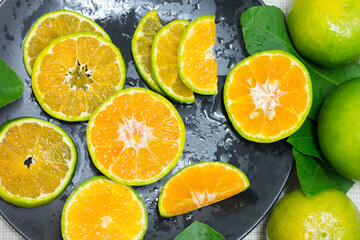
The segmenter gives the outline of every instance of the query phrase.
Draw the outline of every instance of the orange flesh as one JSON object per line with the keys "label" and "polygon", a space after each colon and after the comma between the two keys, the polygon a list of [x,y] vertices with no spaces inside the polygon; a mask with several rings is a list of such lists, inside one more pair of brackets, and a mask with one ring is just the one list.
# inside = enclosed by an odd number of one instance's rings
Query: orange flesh
{"label": "orange flesh", "polygon": [[90,130],[90,140],[93,147],[96,160],[104,167],[120,178],[128,180],[145,180],[156,176],[170,164],[172,163],[177,154],[180,147],[178,141],[180,137],[180,131],[178,119],[174,116],[165,104],[157,100],[147,93],[134,93],[130,94],[123,94],[116,97],[110,105],[98,113],[94,119],[93,126]]}
{"label": "orange flesh", "polygon": [[165,189],[163,197],[160,204],[163,210],[168,216],[179,215],[214,203],[223,200],[239,193],[245,189],[245,181],[238,171],[220,164],[205,164],[203,165],[196,165],[187,168],[167,182],[163,189]]}
{"label": "orange flesh", "polygon": [[[51,128],[34,123],[24,123],[20,125],[12,127],[5,133],[5,137],[0,143],[0,179],[2,187],[7,191],[15,195],[32,198],[36,198],[43,194],[48,194],[55,191],[69,170],[68,164],[71,160],[71,148],[63,141],[63,137],[56,131]],[[23,163],[32,156],[33,160],[29,167]]]}
{"label": "orange flesh", "polygon": [[66,213],[66,227],[65,231],[70,239],[134,239],[142,230],[141,220],[143,221],[144,212],[140,204],[132,192],[126,187],[121,184],[105,180],[97,180],[88,185],[80,190],[70,204]]}
{"label": "orange flesh", "polygon": [[182,58],[181,62],[183,66],[182,69],[184,75],[196,88],[201,89],[217,89],[217,65],[215,59],[213,55],[213,48],[216,42],[216,26],[213,20],[199,22],[193,28],[191,34],[188,34],[184,44],[184,50],[182,53]]}
{"label": "orange flesh", "polygon": [[121,72],[119,63],[116,62],[116,54],[110,46],[101,44],[96,38],[85,36],[74,39],[67,39],[60,42],[54,46],[52,53],[47,54],[40,63],[39,67],[40,71],[37,77],[37,85],[45,103],[51,109],[56,112],[60,112],[68,116],[74,117],[78,117],[83,114],[90,114],[106,99],[118,90],[121,79]]}
{"label": "orange flesh", "polygon": [[[280,55],[262,55],[252,59],[246,64],[241,65],[233,74],[228,87],[228,98],[230,101],[229,108],[236,122],[238,122],[243,130],[247,133],[253,135],[260,135],[264,137],[274,137],[296,125],[299,119],[299,115],[305,111],[308,103],[309,95],[306,86],[308,79],[300,66],[292,63],[289,57]],[[256,99],[258,97],[268,98],[262,102]],[[270,105],[271,102],[275,105]]]}

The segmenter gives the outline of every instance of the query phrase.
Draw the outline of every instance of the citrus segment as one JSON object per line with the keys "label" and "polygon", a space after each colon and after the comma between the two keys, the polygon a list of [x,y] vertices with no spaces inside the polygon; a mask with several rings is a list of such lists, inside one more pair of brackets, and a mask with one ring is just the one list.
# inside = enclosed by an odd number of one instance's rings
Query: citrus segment
{"label": "citrus segment", "polygon": [[216,34],[215,15],[205,15],[207,16],[202,16],[196,19],[187,26],[180,39],[178,48],[177,63],[180,77],[184,84],[193,91],[200,94],[209,95],[217,94],[217,66],[213,52],[213,48],[216,42]]}
{"label": "citrus segment", "polygon": [[[36,21],[30,30],[24,42],[23,50],[23,54],[25,66],[27,71],[29,75],[32,75],[33,66],[37,57],[41,52],[44,49],[54,40],[58,37],[77,32],[92,32],[97,34],[105,38],[110,41],[111,39],[103,29],[92,20],[78,13],[72,11],[66,10],[60,10],[45,14]],[[66,54],[66,51],[63,52]]]}
{"label": "citrus segment", "polygon": [[5,200],[15,205],[25,207],[35,207],[46,204],[53,200],[61,194],[70,182],[74,174],[77,162],[77,152],[74,143],[64,131],[55,125],[39,119],[33,118],[19,118],[4,123],[0,128],[0,196]]}
{"label": "citrus segment", "polygon": [[[88,120],[90,116],[96,108],[110,96],[124,87],[126,74],[125,64],[120,52],[112,43],[101,37],[92,33],[74,33],[59,38],[53,41],[38,57],[34,66],[32,78],[32,85],[34,93],[42,108],[49,114],[54,117],[67,121],[81,121]],[[91,55],[88,54],[86,48],[90,51]]]}
{"label": "citrus segment", "polygon": [[262,52],[245,59],[236,65],[229,74],[226,80],[224,88],[224,101],[226,110],[231,121],[236,130],[245,138],[257,142],[273,142],[289,136],[299,128],[305,120],[311,107],[312,99],[312,89],[310,77],[306,69],[301,62],[291,55],[282,51],[275,50]]}
{"label": "citrus segment", "polygon": [[120,91],[110,98],[95,111],[94,115],[90,119],[87,131],[87,141],[90,154],[94,163],[98,169],[111,179],[129,185],[140,185],[149,184],[158,180],[168,173],[176,164],[180,158],[184,147],[185,135],[184,125],[181,118],[176,110],[169,101],[152,91],[141,88],[131,88]]}
{"label": "citrus segment", "polygon": [[80,185],[70,196],[66,202],[63,209],[61,223],[62,235],[65,240],[80,239],[123,239],[127,240],[134,239],[142,239],[147,229],[147,213],[143,202],[136,192],[130,187],[112,181],[104,177],[97,176],[90,179]]}
{"label": "citrus segment", "polygon": [[184,84],[181,80],[178,74],[177,61],[177,52],[179,40],[181,35],[185,28],[189,23],[189,21],[181,20],[175,20],[164,27],[158,32],[155,38],[152,46],[151,55],[151,68],[153,76],[156,81],[165,94],[171,99],[179,102],[190,103],[195,101],[194,95],[193,91],[188,88]]}
{"label": "citrus segment", "polygon": [[142,78],[149,87],[154,91],[158,93],[163,94],[162,90],[160,88],[157,83],[154,79],[151,72],[151,48],[155,37],[157,33],[163,26],[163,25],[157,14],[156,10],[152,10],[143,17],[139,23],[134,33],[131,44],[131,48],[134,60],[135,65],[138,71]]}
{"label": "citrus segment", "polygon": [[202,163],[193,164],[180,170],[165,183],[160,194],[158,203],[160,215],[164,217],[169,217],[186,213],[197,209],[223,200],[246,190],[250,185],[248,179],[244,173],[232,165],[221,162],[200,162]]}

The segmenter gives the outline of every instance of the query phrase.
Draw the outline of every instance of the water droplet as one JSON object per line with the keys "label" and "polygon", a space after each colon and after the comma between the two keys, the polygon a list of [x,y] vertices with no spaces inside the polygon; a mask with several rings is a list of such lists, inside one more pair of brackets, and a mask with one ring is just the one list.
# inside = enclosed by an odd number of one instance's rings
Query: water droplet
{"label": "water droplet", "polygon": [[265,29],[265,33],[268,33],[270,28],[270,26],[268,24]]}
{"label": "water droplet", "polygon": [[260,46],[264,43],[260,41],[255,40],[257,41],[255,41],[253,42],[259,46]]}

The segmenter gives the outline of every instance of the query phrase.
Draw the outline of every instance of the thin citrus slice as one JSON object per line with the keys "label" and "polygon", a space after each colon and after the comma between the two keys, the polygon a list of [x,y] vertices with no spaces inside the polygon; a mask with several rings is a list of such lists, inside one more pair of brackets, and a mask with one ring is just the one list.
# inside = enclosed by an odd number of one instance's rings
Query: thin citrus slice
{"label": "thin citrus slice", "polygon": [[157,33],[163,26],[163,25],[157,14],[156,10],[152,10],[143,17],[139,23],[134,33],[131,44],[131,48],[134,60],[135,65],[140,75],[147,85],[154,91],[163,95],[162,91],[154,79],[151,72],[151,48],[155,37]]}
{"label": "thin citrus slice", "polygon": [[163,27],[157,34],[154,40],[151,51],[151,68],[153,76],[156,81],[165,94],[174,101],[189,103],[194,102],[195,100],[193,91],[186,87],[179,77],[177,63],[177,52],[179,40],[186,26],[189,25],[189,21],[183,20],[175,20]]}
{"label": "thin citrus slice", "polygon": [[108,35],[100,26],[90,19],[78,13],[72,11],[66,10],[59,10],[52,12],[48,13],[40,17],[33,25],[28,33],[24,42],[23,51],[23,56],[26,69],[29,75],[31,76],[34,63],[37,57],[45,47],[49,45],[52,41],[59,37],[72,33],[79,32],[92,32],[97,34],[111,41],[110,37]]}
{"label": "thin citrus slice", "polygon": [[227,113],[234,127],[240,135],[249,140],[257,142],[266,143],[273,142],[284,138],[295,132],[302,124],[305,120],[310,110],[312,101],[312,89],[311,80],[308,71],[300,61],[290,54],[283,51],[275,50],[257,53],[245,59],[236,65],[229,74],[226,80],[224,88],[224,102]]}
{"label": "thin citrus slice", "polygon": [[64,240],[93,239],[97,239],[101,240],[106,239],[133,240],[142,239],[145,234],[148,224],[147,213],[144,204],[138,194],[134,191],[132,187],[127,186],[112,181],[102,176],[97,176],[91,178],[83,183],[77,188],[74,191],[67,200],[63,209],[61,223],[62,235]]}
{"label": "thin citrus slice", "polygon": [[32,87],[36,98],[43,109],[50,115],[59,119],[67,121],[83,121],[88,120],[90,116],[97,107],[110,96],[124,87],[126,74],[125,64],[121,54],[115,45],[98,35],[91,33],[74,33],[56,39],[42,51],[35,63],[32,76]]}
{"label": "thin citrus slice", "polygon": [[170,217],[186,213],[228,198],[246,190],[250,185],[249,181],[245,174],[237,168],[229,164],[221,162],[217,162],[202,162],[190,165],[182,169],[170,178],[164,185],[161,191],[158,204],[160,215],[164,217]]}
{"label": "thin citrus slice", "polygon": [[110,98],[101,106],[96,110],[89,122],[87,132],[87,143],[91,157],[95,165],[100,171],[113,180],[129,185],[143,185],[152,183],[160,179],[168,173],[176,164],[182,155],[185,139],[185,130],[183,122],[177,111],[169,101],[160,95],[143,88],[128,88],[117,93]]}
{"label": "thin citrus slice", "polygon": [[46,121],[34,118],[18,118],[7,122],[0,126],[0,197],[8,202],[18,206],[31,208],[46,204],[50,202],[59,196],[63,192],[70,182],[75,172],[77,161],[77,150],[72,140],[62,129],[55,125]]}
{"label": "thin citrus slice", "polygon": [[217,94],[217,66],[213,52],[213,48],[216,42],[216,34],[215,15],[206,15],[197,18],[187,26],[180,39],[178,49],[177,61],[180,77],[184,84],[194,92],[205,95],[210,95]]}

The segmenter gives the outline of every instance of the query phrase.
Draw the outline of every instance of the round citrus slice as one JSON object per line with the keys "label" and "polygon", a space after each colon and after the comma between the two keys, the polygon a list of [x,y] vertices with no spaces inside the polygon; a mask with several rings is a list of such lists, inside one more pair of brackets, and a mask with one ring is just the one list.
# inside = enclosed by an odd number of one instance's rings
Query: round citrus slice
{"label": "round citrus slice", "polygon": [[83,183],[70,195],[65,204],[62,212],[61,225],[62,235],[64,240],[93,239],[117,239],[132,240],[143,239],[148,225],[147,214],[144,204],[138,194],[134,191],[132,187],[127,186],[112,181],[102,176],[97,176],[91,178]]}
{"label": "round citrus slice", "polygon": [[8,202],[18,206],[31,208],[46,204],[50,202],[59,196],[63,192],[70,182],[75,172],[77,161],[77,151],[73,142],[69,136],[62,129],[55,125],[46,121],[34,118],[19,118],[7,122],[0,126],[0,197]]}
{"label": "round citrus slice", "polygon": [[237,168],[229,164],[221,162],[217,162],[202,162],[190,165],[182,169],[174,175],[164,184],[159,197],[158,207],[161,216],[166,217],[170,217],[186,213],[228,198],[246,190],[250,185],[249,181],[245,174]]}
{"label": "round citrus slice", "polygon": [[224,102],[227,113],[234,127],[240,135],[249,140],[262,143],[267,143],[276,141],[287,137],[299,129],[302,124],[305,120],[310,110],[312,101],[312,89],[311,80],[308,71],[300,61],[290,54],[283,51],[273,50],[255,54],[245,59],[236,65],[229,74],[226,80],[224,88]]}
{"label": "round citrus slice", "polygon": [[48,13],[39,18],[33,25],[28,33],[24,42],[23,49],[23,56],[26,69],[29,75],[31,76],[34,63],[37,57],[45,47],[49,45],[52,41],[59,37],[72,33],[79,32],[92,32],[97,34],[111,41],[110,37],[108,35],[100,26],[90,19],[78,13],[72,11],[66,10],[59,10],[52,12]]}
{"label": "round citrus slice", "polygon": [[152,183],[160,179],[168,173],[176,164],[182,155],[185,139],[185,130],[183,122],[177,111],[171,103],[163,97],[149,90],[142,88],[128,88],[117,93],[110,98],[96,110],[89,122],[87,132],[87,141],[90,154],[95,165],[100,171],[113,180],[128,185],[143,185]]}
{"label": "round citrus slice", "polygon": [[157,33],[163,26],[163,25],[157,14],[156,10],[152,10],[143,17],[139,23],[134,33],[131,44],[131,48],[134,60],[135,65],[140,75],[145,82],[149,87],[149,88],[158,93],[163,94],[162,90],[160,88],[157,83],[154,79],[151,72],[151,48],[155,37]]}
{"label": "round citrus slice", "polygon": [[36,98],[43,109],[50,115],[59,119],[67,121],[83,121],[88,120],[93,111],[106,99],[119,90],[123,89],[125,83],[126,69],[122,56],[117,47],[107,40],[93,33],[74,33],[56,39],[42,51],[35,63],[32,76],[32,87]]}
{"label": "round citrus slice", "polygon": [[210,95],[217,94],[217,66],[213,52],[213,48],[216,42],[216,34],[215,15],[206,15],[197,18],[187,26],[182,35],[179,42],[178,49],[177,61],[180,77],[184,84],[194,92],[205,95]]}
{"label": "round citrus slice", "polygon": [[175,20],[163,27],[157,34],[152,45],[151,56],[151,69],[154,78],[162,90],[169,98],[175,101],[186,103],[191,103],[195,101],[194,92],[187,87],[186,87],[178,75],[177,60],[177,52],[179,40],[185,28],[189,23],[189,21],[183,20]]}

